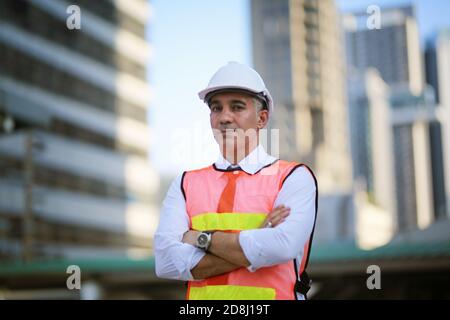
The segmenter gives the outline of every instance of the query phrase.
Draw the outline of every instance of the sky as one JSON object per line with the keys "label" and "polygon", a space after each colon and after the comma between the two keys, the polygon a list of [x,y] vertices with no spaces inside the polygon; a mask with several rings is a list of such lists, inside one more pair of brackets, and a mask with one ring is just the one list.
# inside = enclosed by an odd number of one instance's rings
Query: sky
{"label": "sky", "polygon": [[[149,110],[149,121],[151,129],[151,139],[150,156],[152,164],[162,175],[173,176],[184,171],[208,165],[215,161],[218,155],[218,149],[213,139],[209,123],[209,114],[207,106],[198,98],[197,93],[204,88],[215,71],[229,61],[237,61],[252,66],[251,49],[250,4],[248,0],[151,0],[152,14],[147,36],[153,50],[149,71],[149,79],[153,92],[153,98]],[[416,11],[422,40],[436,30],[445,26],[450,27],[450,1],[446,0],[337,0],[337,5],[341,11],[365,10],[369,5],[377,5],[381,7],[412,3],[416,4]]]}
{"label": "sky", "polygon": [[341,11],[347,12],[348,11],[364,11],[370,5],[377,5],[381,7],[392,7],[398,5],[410,4],[411,3],[415,5],[417,18],[422,41],[438,29],[446,27],[450,27],[450,1],[446,0],[416,0],[412,1],[408,0],[337,0],[336,2]]}
{"label": "sky", "polygon": [[250,29],[248,15],[248,1],[240,0],[214,1],[206,0],[152,0],[151,4],[152,8],[152,19],[148,35],[153,51],[149,72],[150,84],[155,95],[149,110],[149,119],[152,130],[151,161],[161,173],[173,175],[181,171],[205,166],[214,162],[218,155],[218,150],[212,136],[209,124],[209,112],[207,106],[198,98],[197,93],[207,86],[209,79],[218,68],[230,61],[238,61],[242,63],[250,64]]}

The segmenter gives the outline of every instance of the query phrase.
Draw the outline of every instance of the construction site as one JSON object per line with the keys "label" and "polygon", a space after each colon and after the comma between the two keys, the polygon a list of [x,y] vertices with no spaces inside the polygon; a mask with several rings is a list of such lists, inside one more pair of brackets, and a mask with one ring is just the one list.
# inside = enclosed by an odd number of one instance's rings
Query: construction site
{"label": "construction site", "polygon": [[[0,299],[61,299],[74,300],[119,299],[185,299],[186,282],[157,278],[153,250],[153,236],[158,225],[161,203],[173,178],[160,174],[151,161],[153,137],[148,118],[153,94],[148,81],[149,61],[153,48],[147,36],[151,23],[153,1],[139,0],[67,1],[61,0],[1,0],[0,5]],[[280,157],[307,162],[318,173],[319,187],[318,213],[308,269],[312,284],[307,299],[450,299],[450,98],[443,94],[449,87],[450,32],[444,32],[423,51],[418,47],[416,18],[413,6],[391,8],[389,33],[407,42],[389,43],[393,38],[381,31],[374,36],[356,25],[358,13],[346,14],[340,32],[341,14],[333,0],[261,1],[248,1],[251,23],[254,67],[262,73],[279,104],[272,125],[280,128]],[[397,59],[408,56],[408,63],[378,60],[372,42],[385,44]],[[77,11],[67,11],[70,4],[82,9],[82,32],[69,28],[68,18]],[[387,63],[408,68],[408,78],[396,78],[383,68]],[[359,57],[364,53],[373,52],[366,60]],[[285,25],[290,27],[290,34],[282,33]],[[309,128],[308,134],[299,133],[304,126]],[[449,72],[445,78],[437,72]],[[324,54],[331,49],[335,55]]]}

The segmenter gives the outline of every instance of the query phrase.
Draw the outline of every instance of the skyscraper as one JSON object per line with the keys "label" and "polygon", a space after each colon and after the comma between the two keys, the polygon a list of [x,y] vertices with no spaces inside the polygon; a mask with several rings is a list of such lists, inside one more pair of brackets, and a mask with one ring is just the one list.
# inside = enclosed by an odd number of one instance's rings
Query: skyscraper
{"label": "skyscraper", "polygon": [[351,142],[354,178],[356,182],[356,203],[357,211],[355,215],[356,240],[360,246],[369,248],[387,243],[393,236],[396,230],[397,222],[395,166],[391,112],[391,107],[389,99],[389,88],[381,78],[377,70],[370,68],[364,73],[352,73],[348,79],[348,90]]}
{"label": "skyscraper", "polygon": [[435,130],[440,130],[442,134],[442,138],[444,165],[445,175],[442,176],[446,191],[447,215],[450,218],[450,95],[449,91],[450,85],[450,30],[445,29],[440,31],[434,36],[428,40],[425,53],[426,73],[426,80],[434,89],[438,106],[438,117],[439,123],[436,123]]}
{"label": "skyscraper", "polygon": [[[387,210],[394,213],[396,232],[406,232],[417,228],[424,229],[436,220],[445,215],[445,185],[443,179],[445,173],[442,146],[441,116],[442,108],[436,106],[433,90],[425,85],[418,29],[414,7],[409,5],[401,7],[383,8],[380,12],[380,29],[375,28],[368,23],[369,16],[367,12],[344,14],[343,25],[345,33],[347,68],[349,87],[357,85],[352,79],[372,68],[376,69],[380,76],[379,83],[385,83],[386,88],[385,103],[388,107],[390,115],[382,123],[389,123],[391,139],[385,139],[383,143],[388,145],[377,153],[373,148],[373,140],[383,136],[385,131],[381,126],[374,131],[370,126],[366,129],[372,135],[367,143],[368,148],[357,142],[366,136],[354,131],[365,122],[364,95],[355,95],[349,90],[352,136],[352,153],[355,164],[355,177],[362,176],[366,181],[366,187],[370,195],[375,185],[372,181],[377,177],[382,180],[393,177],[395,184],[392,189],[390,207],[382,206]],[[383,174],[383,170],[376,173],[370,169],[390,161],[382,161],[390,149],[393,156],[392,172]],[[374,104],[368,113],[369,123],[373,125],[374,115],[380,107]],[[427,78],[437,82],[437,72],[427,68]],[[436,63],[436,56],[429,52],[429,61]],[[390,195],[385,187],[379,190],[385,195]],[[367,96],[374,89],[367,86]],[[380,198],[373,194],[373,198],[377,203]]]}
{"label": "skyscraper", "polygon": [[251,4],[252,24],[253,58],[255,69],[260,72],[275,100],[275,115],[271,127],[280,129],[280,156],[287,159],[306,162],[313,167],[318,176],[321,192],[348,192],[351,188],[351,164],[349,151],[345,91],[344,61],[338,13],[334,1],[330,0],[319,1],[313,0],[253,0]]}
{"label": "skyscraper", "polygon": [[394,149],[396,168],[398,225],[399,231],[405,231],[417,228],[427,228],[438,216],[437,211],[440,197],[444,192],[442,184],[438,183],[437,178],[433,173],[442,173],[442,153],[438,153],[442,147],[436,139],[435,125],[437,120],[435,103],[431,88],[427,87],[419,97],[410,92],[397,90],[391,92],[390,102],[393,111],[392,124],[394,132]]}
{"label": "skyscraper", "polygon": [[390,92],[388,87],[376,70],[372,68],[358,76],[354,75],[349,80],[349,108],[352,121],[351,134],[355,179],[363,178],[364,186],[372,201],[386,210],[395,214],[395,191],[393,146],[392,144],[393,138],[391,122],[391,105],[389,99]]}
{"label": "skyscraper", "polygon": [[389,85],[407,86],[413,94],[420,94],[423,88],[424,80],[418,28],[415,16],[415,8],[411,6],[405,6],[382,9],[380,15],[380,29],[372,29],[367,27],[368,14],[364,12],[360,13],[348,13],[343,16],[343,24],[345,32],[347,67],[349,73],[356,72],[363,72],[370,67],[376,68],[385,82]]}
{"label": "skyscraper", "polygon": [[124,255],[130,250],[148,252],[151,248],[151,238],[157,224],[158,214],[153,202],[158,186],[158,178],[148,163],[149,141],[149,129],[147,123],[147,109],[152,94],[145,77],[151,48],[145,39],[146,25],[150,15],[149,3],[144,0],[72,1],[56,0],[8,0],[0,2],[0,119],[3,127],[0,133],[0,256],[30,259],[41,256],[83,256]]}
{"label": "skyscraper", "polygon": [[379,238],[378,245],[385,243],[397,233],[426,228],[437,219],[441,218],[445,209],[445,190],[442,183],[443,173],[443,159],[439,125],[432,90],[428,86],[421,96],[414,95],[405,87],[403,91],[397,86],[394,91],[383,81],[377,71],[369,68],[364,75],[353,74],[349,79],[349,104],[351,124],[352,150],[355,180],[363,182],[361,187],[363,199],[359,196],[356,229],[359,242],[365,245],[375,245]]}

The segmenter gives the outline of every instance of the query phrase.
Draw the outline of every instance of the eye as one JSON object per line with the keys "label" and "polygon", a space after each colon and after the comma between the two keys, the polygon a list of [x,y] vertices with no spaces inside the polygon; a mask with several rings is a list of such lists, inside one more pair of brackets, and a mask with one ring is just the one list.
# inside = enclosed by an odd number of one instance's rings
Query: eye
{"label": "eye", "polygon": [[231,107],[235,110],[241,110],[245,108],[241,105],[239,104],[238,104],[234,105]]}
{"label": "eye", "polygon": [[210,112],[219,112],[221,108],[220,106],[214,105],[215,106],[211,106],[210,110],[212,111]]}

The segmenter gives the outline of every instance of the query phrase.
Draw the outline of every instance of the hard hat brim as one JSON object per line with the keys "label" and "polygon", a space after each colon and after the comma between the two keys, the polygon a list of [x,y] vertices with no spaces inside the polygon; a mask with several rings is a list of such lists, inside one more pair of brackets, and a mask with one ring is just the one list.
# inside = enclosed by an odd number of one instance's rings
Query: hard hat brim
{"label": "hard hat brim", "polygon": [[253,89],[247,87],[241,86],[232,86],[226,85],[228,86],[220,86],[210,87],[203,90],[198,93],[199,98],[208,104],[208,99],[214,94],[222,92],[243,92],[248,94],[253,95],[257,98],[262,99],[266,104],[269,112],[272,112],[273,106],[272,98],[267,91],[257,91]]}

